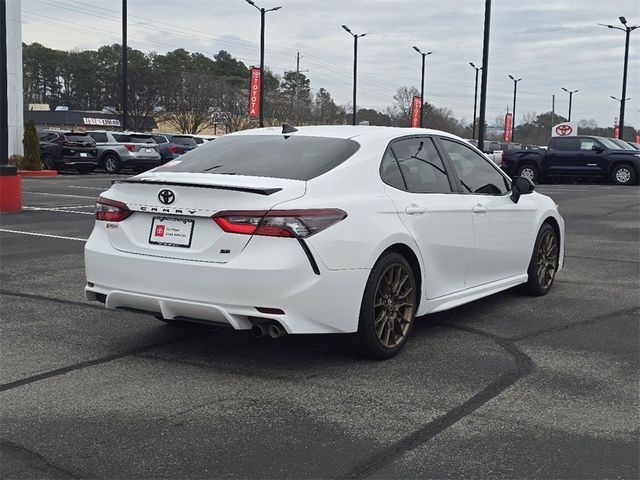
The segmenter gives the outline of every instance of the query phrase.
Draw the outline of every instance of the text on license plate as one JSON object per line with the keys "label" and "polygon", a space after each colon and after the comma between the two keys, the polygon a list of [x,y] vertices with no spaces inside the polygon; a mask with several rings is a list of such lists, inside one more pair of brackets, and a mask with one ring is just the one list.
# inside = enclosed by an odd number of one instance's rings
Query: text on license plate
{"label": "text on license plate", "polygon": [[191,244],[195,220],[172,217],[165,217],[155,216],[152,221],[149,242],[151,244],[189,248]]}

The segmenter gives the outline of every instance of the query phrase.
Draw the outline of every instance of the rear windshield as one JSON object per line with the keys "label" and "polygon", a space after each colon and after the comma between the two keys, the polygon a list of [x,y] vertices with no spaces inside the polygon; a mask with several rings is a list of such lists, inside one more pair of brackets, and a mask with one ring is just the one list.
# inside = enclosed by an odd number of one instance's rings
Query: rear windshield
{"label": "rear windshield", "polygon": [[137,134],[122,134],[116,138],[118,142],[146,143],[155,143],[155,141],[151,135]]}
{"label": "rear windshield", "polygon": [[89,135],[97,142],[108,142],[108,139],[106,133],[100,132],[88,132]]}
{"label": "rear windshield", "polygon": [[94,142],[93,138],[88,135],[89,134],[83,133],[66,133],[65,136],[66,140],[70,142],[78,142],[83,143]]}
{"label": "rear windshield", "polygon": [[173,136],[173,143],[178,144],[176,145],[192,146],[196,146],[197,144],[193,137],[185,136]]}
{"label": "rear windshield", "polygon": [[309,180],[327,172],[344,162],[359,149],[359,144],[353,140],[319,137],[297,136],[274,136],[249,135],[245,136],[226,136],[205,144],[180,157],[181,163],[162,170],[180,172],[247,175],[251,176],[270,177],[299,180]]}
{"label": "rear windshield", "polygon": [[166,137],[162,135],[152,135],[153,139],[157,142],[155,143],[161,144],[168,143],[168,141]]}

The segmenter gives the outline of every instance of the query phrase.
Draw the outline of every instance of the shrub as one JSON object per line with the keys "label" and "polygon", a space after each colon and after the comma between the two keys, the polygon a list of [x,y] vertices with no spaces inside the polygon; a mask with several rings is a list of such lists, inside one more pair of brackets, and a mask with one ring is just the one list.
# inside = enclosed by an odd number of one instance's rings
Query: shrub
{"label": "shrub", "polygon": [[36,131],[34,120],[29,120],[25,126],[23,142],[25,154],[24,156],[23,169],[28,170],[41,170],[42,166],[40,152],[39,142]]}
{"label": "shrub", "polygon": [[24,169],[24,157],[21,155],[14,154],[9,157],[9,164],[15,166],[19,169]]}

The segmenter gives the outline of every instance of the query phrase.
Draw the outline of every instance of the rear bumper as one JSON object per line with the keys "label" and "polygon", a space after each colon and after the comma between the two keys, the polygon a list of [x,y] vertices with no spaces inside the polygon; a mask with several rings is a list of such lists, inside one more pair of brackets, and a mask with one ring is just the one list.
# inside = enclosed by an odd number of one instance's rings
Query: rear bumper
{"label": "rear bumper", "polygon": [[[362,297],[369,270],[363,269],[341,270],[327,270],[320,264],[320,275],[315,274],[303,249],[295,239],[253,237],[242,253],[226,264],[202,262],[148,256],[117,251],[108,242],[104,225],[97,223],[85,247],[85,260],[87,279],[93,286],[86,286],[85,291],[88,301],[104,300],[106,308],[132,309],[158,314],[168,319],[183,317],[207,322],[227,324],[238,330],[250,329],[256,319],[278,321],[288,333],[344,333],[356,331]],[[255,307],[280,308],[285,314],[277,315],[260,313]]]}
{"label": "rear bumper", "polygon": [[70,157],[66,156],[68,157],[63,157],[55,161],[55,167],[58,169],[62,169],[71,167],[82,166],[97,166],[97,157]]}

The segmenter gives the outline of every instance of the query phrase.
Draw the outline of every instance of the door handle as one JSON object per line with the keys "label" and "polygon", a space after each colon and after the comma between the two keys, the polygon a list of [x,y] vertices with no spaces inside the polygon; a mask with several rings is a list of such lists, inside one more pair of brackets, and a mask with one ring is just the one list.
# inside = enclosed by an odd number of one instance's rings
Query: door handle
{"label": "door handle", "polygon": [[473,212],[478,214],[482,214],[487,212],[488,211],[487,207],[481,205],[477,205],[473,207]]}
{"label": "door handle", "polygon": [[418,205],[413,204],[405,208],[405,212],[410,215],[417,214],[422,214],[426,212],[426,208],[422,207]]}

